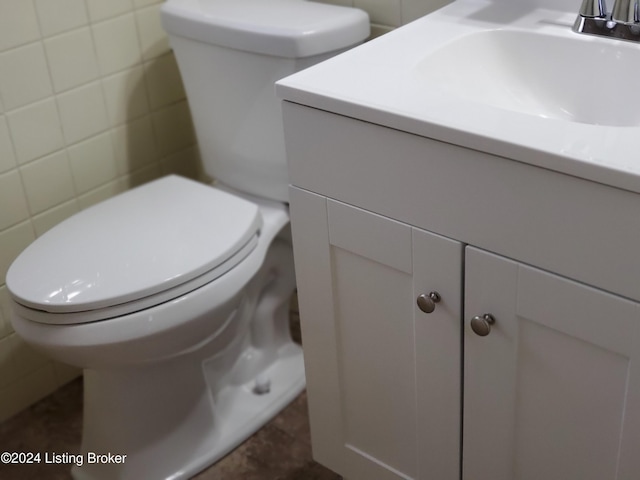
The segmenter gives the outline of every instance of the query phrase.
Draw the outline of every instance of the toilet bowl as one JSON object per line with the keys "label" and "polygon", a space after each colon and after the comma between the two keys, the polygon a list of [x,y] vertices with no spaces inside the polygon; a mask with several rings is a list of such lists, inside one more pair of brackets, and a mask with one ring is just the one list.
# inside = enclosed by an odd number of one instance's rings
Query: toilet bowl
{"label": "toilet bowl", "polygon": [[289,301],[296,286],[288,223],[287,174],[279,105],[273,90],[274,81],[363,41],[369,33],[368,16],[356,9],[296,0],[167,0],[162,6],[162,19],[179,65],[193,119],[204,168],[218,182],[211,186],[176,176],[164,177],[97,204],[57,225],[31,244],[12,264],[5,279],[12,301],[13,328],[25,341],[55,359],[84,369],[83,465],[75,465],[71,471],[75,479],[187,479],[227,453],[263,425],[302,391],[305,382],[302,349],[291,340],[288,322]]}
{"label": "toilet bowl", "polygon": [[[245,201],[217,189],[172,175],[135,189],[79,213],[32,244],[11,266],[7,279],[14,300],[12,322],[17,334],[50,357],[84,369],[85,399],[82,453],[128,455],[124,464],[87,464],[74,467],[74,478],[187,478],[227,453],[291,401],[305,387],[301,348],[290,340],[288,319],[289,301],[295,287],[292,253],[288,237],[288,213],[285,204],[264,200]],[[158,258],[174,258],[176,266],[201,265],[217,256],[206,270],[179,284],[166,266],[161,273],[153,266]],[[132,286],[122,287],[125,269],[142,287],[165,278],[166,288],[138,299],[131,296]],[[236,216],[236,236],[211,248],[221,228],[229,231],[229,216]],[[133,224],[143,219],[146,235],[128,236]],[[158,223],[152,212],[163,211],[165,220]],[[177,206],[172,212],[163,207],[173,204]],[[125,301],[121,291],[130,294]],[[222,213],[221,223],[214,218]]]}

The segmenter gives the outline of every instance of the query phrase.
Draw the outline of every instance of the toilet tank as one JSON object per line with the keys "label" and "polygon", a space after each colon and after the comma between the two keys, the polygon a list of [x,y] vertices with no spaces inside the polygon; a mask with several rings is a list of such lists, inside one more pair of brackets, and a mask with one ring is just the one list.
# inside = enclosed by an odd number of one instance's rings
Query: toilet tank
{"label": "toilet tank", "polygon": [[369,20],[366,13],[357,9],[300,0],[166,0],[161,9],[163,27],[167,32],[180,69],[194,123],[205,171],[220,182],[247,193],[279,201],[288,201],[288,180],[280,104],[274,93],[274,83],[284,77],[330,57],[363,41],[369,34]]}

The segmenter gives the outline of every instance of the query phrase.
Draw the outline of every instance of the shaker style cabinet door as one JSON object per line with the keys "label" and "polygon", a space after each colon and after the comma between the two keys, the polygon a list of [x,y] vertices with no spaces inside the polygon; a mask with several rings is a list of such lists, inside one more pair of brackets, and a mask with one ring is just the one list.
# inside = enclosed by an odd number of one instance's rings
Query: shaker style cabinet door
{"label": "shaker style cabinet door", "polygon": [[[462,245],[418,230],[405,224],[292,187],[290,194],[292,223],[314,458],[349,479],[423,479],[455,480],[459,478],[460,328]],[[421,306],[428,314],[417,305],[417,296],[425,293]],[[451,267],[451,273],[440,276],[438,270]],[[440,291],[441,297],[429,296],[432,291]]]}
{"label": "shaker style cabinet door", "polygon": [[465,261],[465,273],[463,480],[631,480],[640,478],[640,312],[638,304],[604,292],[467,246]]}
{"label": "shaker style cabinet door", "polygon": [[[416,423],[417,435],[418,479],[423,480],[458,480],[460,475],[461,373],[462,354],[461,350],[463,245],[459,242],[414,228],[413,233],[413,276],[414,294],[417,403]],[[424,304],[422,298],[435,292],[441,299],[434,305]],[[427,314],[431,306],[435,309]]]}

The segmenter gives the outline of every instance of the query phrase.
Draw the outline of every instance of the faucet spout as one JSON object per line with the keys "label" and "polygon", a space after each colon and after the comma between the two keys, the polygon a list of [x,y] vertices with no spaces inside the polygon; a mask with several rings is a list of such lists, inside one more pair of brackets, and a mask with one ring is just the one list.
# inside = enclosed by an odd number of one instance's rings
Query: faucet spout
{"label": "faucet spout", "polygon": [[582,4],[579,11],[579,15],[586,18],[606,18],[607,14],[607,8],[605,0],[583,0]]}
{"label": "faucet spout", "polygon": [[612,13],[612,20],[625,24],[632,24],[640,22],[640,0],[616,0]]}

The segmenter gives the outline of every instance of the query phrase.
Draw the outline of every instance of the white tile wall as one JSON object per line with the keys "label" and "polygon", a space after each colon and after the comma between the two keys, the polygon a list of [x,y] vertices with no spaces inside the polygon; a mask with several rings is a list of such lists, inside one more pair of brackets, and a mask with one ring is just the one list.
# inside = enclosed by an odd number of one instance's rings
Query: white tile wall
{"label": "white tile wall", "polygon": [[368,12],[372,23],[372,36],[377,36],[385,33],[398,26],[404,25],[433,11],[449,3],[454,0],[320,0],[326,3],[348,6],[354,6],[362,9]]}
{"label": "white tile wall", "polygon": [[92,27],[100,70],[103,75],[111,74],[139,64],[141,60],[141,48],[138,39],[137,29],[134,15],[122,15],[106,21],[97,24]]}
{"label": "white tile wall", "polygon": [[27,206],[26,197],[20,178],[18,170],[13,170],[0,176],[0,205],[11,205],[11,208],[3,208],[0,212],[0,229],[3,229],[27,219],[29,215]]}
{"label": "white tile wall", "polygon": [[98,78],[99,72],[91,30],[87,27],[77,29],[49,38],[44,41],[45,48],[55,92],[62,92],[71,88],[79,86]]}
{"label": "white tile wall", "polygon": [[73,198],[75,194],[74,185],[67,153],[64,149],[52,154],[41,158],[27,164],[20,169],[30,212],[37,214]]}
{"label": "white tile wall", "polygon": [[32,1],[18,0],[2,0],[0,3],[0,51],[2,51],[40,39],[40,33],[34,5]]}
{"label": "white tile wall", "polygon": [[84,0],[59,0],[55,1],[47,0],[35,0],[36,10],[42,35],[46,37],[54,35],[83,26],[88,25],[88,18],[87,11]]}
{"label": "white tile wall", "polygon": [[132,4],[131,0],[87,0],[87,5],[90,17],[92,21],[99,21],[129,12],[132,8]]}
{"label": "white tile wall", "polygon": [[101,132],[108,128],[107,112],[101,83],[97,81],[66,92],[57,96],[58,110],[66,143],[71,145]]}
{"label": "white tile wall", "polygon": [[[107,77],[103,77],[102,82],[109,122],[113,126],[124,123],[149,113],[149,102],[146,85],[143,66],[136,66],[134,67]],[[171,59],[174,56],[168,55]]]}
{"label": "white tile wall", "polygon": [[0,94],[4,100],[4,107],[8,110],[23,106],[38,100],[48,97],[52,94],[52,85],[50,79],[44,50],[42,44],[38,42],[10,50],[0,55]]}
{"label": "white tile wall", "polygon": [[14,155],[9,132],[6,120],[3,116],[0,115],[0,174],[15,167],[16,163]]}
{"label": "white tile wall", "polygon": [[6,113],[13,144],[14,152],[19,164],[22,164],[62,148],[64,144],[60,119],[54,96],[42,101],[29,105],[18,110],[10,111]]}
{"label": "white tile wall", "polygon": [[[9,264],[29,243],[59,222],[82,209],[141,183],[171,172],[197,177],[200,173],[195,137],[176,64],[159,21],[159,0],[0,0],[0,422],[46,395],[78,374],[76,369],[52,362],[25,345],[11,329],[9,299],[4,280]],[[373,35],[377,36],[440,7],[446,0],[324,0],[328,3],[360,7],[371,15]]]}

